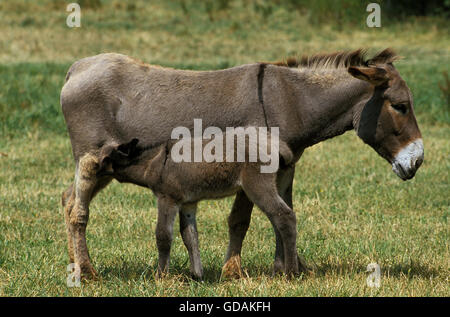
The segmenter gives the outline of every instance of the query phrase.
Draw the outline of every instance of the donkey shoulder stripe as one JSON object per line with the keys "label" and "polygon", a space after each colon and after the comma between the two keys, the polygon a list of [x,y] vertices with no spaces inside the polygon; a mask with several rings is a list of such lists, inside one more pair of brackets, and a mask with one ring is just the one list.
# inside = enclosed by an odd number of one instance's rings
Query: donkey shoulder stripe
{"label": "donkey shoulder stripe", "polygon": [[264,74],[266,66],[266,64],[265,63],[261,63],[259,67],[258,78],[258,99],[260,104],[262,108],[263,113],[266,127],[269,127],[267,116],[264,103],[263,94],[263,88]]}

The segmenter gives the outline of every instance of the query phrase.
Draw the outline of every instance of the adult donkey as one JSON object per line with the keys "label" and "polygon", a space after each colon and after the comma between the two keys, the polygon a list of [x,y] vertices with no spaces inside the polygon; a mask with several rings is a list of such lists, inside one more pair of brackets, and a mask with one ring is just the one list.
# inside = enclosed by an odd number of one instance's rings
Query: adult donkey
{"label": "adult donkey", "polygon": [[[423,161],[423,146],[419,129],[414,115],[412,97],[409,89],[393,65],[396,55],[392,50],[386,49],[367,61],[362,50],[319,55],[281,63],[255,63],[218,71],[194,71],[178,70],[148,65],[121,54],[103,54],[76,61],[69,70],[61,94],[61,104],[71,141],[76,166],[74,182],[63,194],[70,261],[79,264],[83,277],[94,278],[96,274],[89,257],[85,236],[89,213],[89,204],[93,197],[114,178],[114,173],[106,172],[108,155],[112,149],[128,155],[130,140],[139,139],[138,150],[150,149],[169,140],[174,127],[182,126],[193,129],[193,118],[200,118],[205,126],[214,126],[224,130],[228,127],[261,126],[279,127],[281,141],[287,144],[293,154],[292,163],[279,168],[277,175],[278,192],[288,206],[292,209],[292,183],[295,165],[305,148],[324,140],[341,134],[355,128],[359,137],[392,164],[394,172],[404,180],[412,178]],[[230,239],[226,260],[240,256],[242,243],[249,225],[253,204],[243,191],[239,191],[228,220]],[[294,254],[286,255],[285,243],[295,243],[296,232],[282,233],[274,226],[276,241],[274,272],[296,273],[307,269],[303,260],[285,262],[285,258],[294,259]],[[191,257],[199,259],[190,267],[194,275],[201,277],[195,216],[195,209],[182,209],[180,211],[180,230]],[[277,217],[289,217],[295,226],[295,215],[290,208],[290,215],[272,214],[271,223],[277,222]],[[289,241],[283,241],[282,236],[289,236]]]}

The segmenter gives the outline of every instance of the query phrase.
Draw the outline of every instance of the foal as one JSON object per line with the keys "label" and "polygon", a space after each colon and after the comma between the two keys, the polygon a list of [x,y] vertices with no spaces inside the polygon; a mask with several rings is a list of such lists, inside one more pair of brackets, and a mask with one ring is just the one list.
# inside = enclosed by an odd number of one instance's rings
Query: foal
{"label": "foal", "polygon": [[[156,230],[156,238],[159,255],[158,275],[168,271],[169,265],[169,258],[173,233],[173,225],[177,212],[180,216],[180,233],[188,250],[191,264],[190,270],[193,277],[200,280],[203,274],[199,251],[195,216],[198,201],[206,199],[215,199],[233,195],[239,190],[243,190],[249,199],[263,211],[282,236],[285,257],[284,261],[287,274],[298,274],[299,268],[296,247],[296,218],[293,211],[278,194],[276,179],[278,168],[273,173],[264,173],[260,170],[268,159],[260,156],[256,159],[250,160],[250,148],[253,144],[246,142],[245,147],[245,161],[236,163],[237,152],[231,159],[227,157],[223,162],[178,162],[172,150],[176,142],[172,140],[164,143],[155,148],[147,150],[138,148],[138,139],[133,139],[131,142],[108,150],[104,154],[103,162],[113,177],[122,182],[131,182],[148,187],[154,192],[158,200],[158,218]],[[277,159],[285,166],[291,162],[293,155],[286,144],[268,136],[267,144],[262,144],[259,138],[257,146],[266,146],[272,150],[278,149]],[[192,138],[187,145],[193,148],[196,139]],[[271,142],[276,142],[280,145],[273,148]],[[201,140],[202,148],[208,143]],[[224,132],[223,140],[227,139]]]}

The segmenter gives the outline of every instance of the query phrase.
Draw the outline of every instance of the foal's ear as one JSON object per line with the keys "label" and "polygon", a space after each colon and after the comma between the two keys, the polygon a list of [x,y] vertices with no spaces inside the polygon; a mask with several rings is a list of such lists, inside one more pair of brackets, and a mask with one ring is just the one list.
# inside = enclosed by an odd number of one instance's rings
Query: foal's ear
{"label": "foal's ear", "polygon": [[114,143],[104,146],[101,151],[100,156],[100,160],[103,165],[108,163],[125,164],[129,163],[132,159],[139,155],[139,150],[135,147],[139,141],[138,139],[132,139],[130,142],[121,144]]}
{"label": "foal's ear", "polygon": [[384,83],[389,79],[387,71],[385,69],[377,67],[360,67],[352,66],[348,68],[348,72],[353,76],[356,78],[366,81],[376,86],[378,86]]}
{"label": "foal's ear", "polygon": [[134,157],[137,151],[136,146],[139,141],[139,140],[135,138],[130,141],[130,142],[122,144],[119,145],[117,149],[117,153],[124,156],[131,158]]}

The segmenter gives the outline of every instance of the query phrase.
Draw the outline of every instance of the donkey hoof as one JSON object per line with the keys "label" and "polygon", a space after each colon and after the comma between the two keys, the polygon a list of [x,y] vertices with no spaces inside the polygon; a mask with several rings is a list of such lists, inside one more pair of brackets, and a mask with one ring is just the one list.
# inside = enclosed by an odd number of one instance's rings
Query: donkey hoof
{"label": "donkey hoof", "polygon": [[193,265],[195,266],[190,268],[190,275],[193,280],[198,281],[202,281],[203,279],[203,269],[200,264],[200,266]]}
{"label": "donkey hoof", "polygon": [[81,276],[82,279],[87,280],[98,280],[98,276],[99,276],[97,272],[93,267],[93,266],[89,264],[90,265],[84,265],[80,266]]}
{"label": "donkey hoof", "polygon": [[299,272],[298,268],[292,267],[294,268],[286,268],[285,273],[285,278],[289,279],[287,280],[294,279],[300,276],[300,272]]}
{"label": "donkey hoof", "polygon": [[273,265],[273,276],[284,274],[284,264],[283,262],[279,260],[275,260],[274,264]]}
{"label": "donkey hoof", "polygon": [[190,273],[191,279],[193,279],[195,281],[199,282],[203,281],[203,274],[201,274],[192,272]]}
{"label": "donkey hoof", "polygon": [[221,278],[222,279],[238,279],[243,277],[243,272],[241,268],[241,259],[239,255],[235,255],[230,258],[224,265],[222,269]]}
{"label": "donkey hoof", "polygon": [[155,279],[158,280],[162,280],[168,277],[169,273],[169,270],[167,269],[161,269],[159,266],[158,268],[155,275]]}

